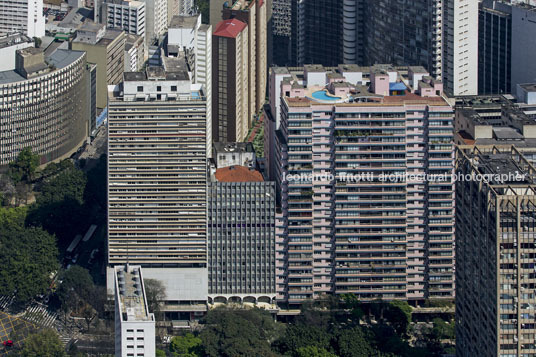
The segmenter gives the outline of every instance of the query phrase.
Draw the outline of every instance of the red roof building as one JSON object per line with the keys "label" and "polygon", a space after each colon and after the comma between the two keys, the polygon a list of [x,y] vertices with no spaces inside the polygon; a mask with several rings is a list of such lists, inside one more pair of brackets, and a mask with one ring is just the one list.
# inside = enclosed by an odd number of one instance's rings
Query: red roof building
{"label": "red roof building", "polygon": [[228,20],[223,20],[219,22],[213,34],[215,36],[225,37],[232,38],[236,38],[240,32],[242,32],[247,26],[247,24],[239,20],[235,19]]}
{"label": "red roof building", "polygon": [[216,179],[220,182],[263,182],[264,180],[262,175],[259,171],[253,170],[243,166],[230,166],[223,168],[217,169],[215,175]]}

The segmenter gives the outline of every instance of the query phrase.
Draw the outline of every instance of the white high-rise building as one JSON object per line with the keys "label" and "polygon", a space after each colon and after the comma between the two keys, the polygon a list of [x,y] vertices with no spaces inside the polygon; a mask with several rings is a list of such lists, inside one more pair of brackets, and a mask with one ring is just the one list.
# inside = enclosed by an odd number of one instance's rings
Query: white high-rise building
{"label": "white high-rise building", "polygon": [[[194,61],[189,65],[193,65],[192,76],[194,83],[200,84],[205,88],[205,92],[207,99],[207,118],[211,118],[212,114],[212,26],[201,23],[201,15],[196,15],[192,16],[174,16],[170,23],[168,31],[168,55],[173,56],[179,56],[179,51],[184,51],[189,55],[194,54]],[[212,129],[211,120],[207,120],[207,155],[209,158],[212,154]]]}
{"label": "white high-rise building", "polygon": [[109,0],[105,4],[106,24],[107,28],[123,30],[128,33],[140,36],[145,36],[146,16],[145,3],[141,1]]}
{"label": "white high-rise building", "polygon": [[444,57],[443,76],[446,91],[451,95],[478,95],[478,89],[478,1],[470,0],[445,0],[443,7],[444,34],[443,39],[444,43],[443,50]]}
{"label": "white high-rise building", "polygon": [[115,266],[114,271],[115,303],[115,357],[130,357],[155,356],[155,319],[154,314],[149,312],[147,302],[141,267],[139,266]]}
{"label": "white high-rise building", "polygon": [[164,35],[167,29],[168,21],[168,0],[144,0],[146,5],[146,42],[148,46],[153,45],[156,40],[160,39],[161,36]]}
{"label": "white high-rise building", "polygon": [[18,33],[22,33],[30,37],[37,37],[39,38],[45,36],[45,19],[43,15],[43,0],[0,0],[0,36],[2,35]]}

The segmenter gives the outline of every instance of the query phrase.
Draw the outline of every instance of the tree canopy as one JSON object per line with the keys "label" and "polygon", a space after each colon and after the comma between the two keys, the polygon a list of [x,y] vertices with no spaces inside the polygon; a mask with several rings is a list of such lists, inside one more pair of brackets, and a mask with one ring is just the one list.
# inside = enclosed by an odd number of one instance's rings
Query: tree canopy
{"label": "tree canopy", "polygon": [[2,225],[0,227],[0,267],[0,295],[9,295],[15,293],[15,297],[18,302],[27,301],[37,295],[45,293],[51,281],[50,277],[52,272],[58,270],[58,252],[55,237],[40,228],[27,228],[14,224]]}
{"label": "tree canopy", "polygon": [[188,333],[184,336],[176,336],[171,339],[170,350],[175,356],[180,357],[198,357],[202,356],[202,350],[201,346],[202,342],[201,338],[195,336],[191,333]]}
{"label": "tree canopy", "polygon": [[258,309],[217,308],[210,311],[204,319],[206,326],[203,330],[200,335],[205,356],[220,356],[224,357],[229,356],[276,356],[270,347],[270,341],[276,336],[277,328],[276,324],[268,312]]}
{"label": "tree canopy", "polygon": [[22,350],[20,353],[20,357],[34,357],[38,356],[43,357],[63,357],[67,356],[63,345],[56,332],[50,329],[46,329],[30,335],[24,341]]}
{"label": "tree canopy", "polygon": [[22,150],[14,161],[9,164],[9,175],[15,183],[15,184],[22,181],[31,182],[39,165],[39,155],[32,152],[31,148],[27,147]]}

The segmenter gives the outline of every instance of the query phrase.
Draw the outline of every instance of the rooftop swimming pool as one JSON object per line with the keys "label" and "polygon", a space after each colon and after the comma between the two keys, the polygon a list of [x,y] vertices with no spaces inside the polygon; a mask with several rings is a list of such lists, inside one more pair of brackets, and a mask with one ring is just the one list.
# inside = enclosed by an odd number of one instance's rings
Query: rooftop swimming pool
{"label": "rooftop swimming pool", "polygon": [[324,101],[336,101],[341,99],[341,97],[329,96],[327,95],[325,90],[320,90],[312,93],[313,100],[314,99]]}

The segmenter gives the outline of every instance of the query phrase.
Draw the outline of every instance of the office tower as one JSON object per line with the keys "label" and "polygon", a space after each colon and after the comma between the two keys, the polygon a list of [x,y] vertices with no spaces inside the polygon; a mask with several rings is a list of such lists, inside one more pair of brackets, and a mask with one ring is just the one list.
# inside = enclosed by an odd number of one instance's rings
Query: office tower
{"label": "office tower", "polygon": [[[189,320],[192,306],[207,299],[206,207],[206,99],[201,85],[191,83],[185,58],[163,58],[165,67],[148,67],[145,72],[129,72],[124,74],[124,81],[109,93],[108,136],[108,262],[111,267],[129,262],[143,267],[145,277],[161,281],[166,289],[166,302],[174,305],[166,309],[166,314],[171,311],[186,313]],[[177,320],[181,316],[171,315],[167,317]]]}
{"label": "office tower", "polygon": [[155,319],[154,314],[149,312],[148,303],[141,267],[139,266],[132,266],[127,264],[126,266],[118,266],[114,268],[115,304],[115,355],[119,357],[138,356],[154,356],[156,352],[155,341]]}
{"label": "office tower", "polygon": [[[355,63],[371,65],[375,63],[392,63],[398,65],[420,65],[425,67],[435,79],[441,79],[443,67],[442,58],[443,29],[442,8],[445,2],[437,1],[419,1],[401,2],[394,0],[379,0],[352,1],[346,0],[345,5],[349,11],[345,12],[344,49],[344,57],[345,63]],[[353,2],[357,2],[354,6],[349,6]],[[349,21],[353,26],[346,26]],[[356,22],[355,28],[352,21]]]}
{"label": "office tower", "polygon": [[144,0],[146,7],[146,16],[145,14],[146,22],[146,41],[147,47],[154,45],[160,42],[162,37],[165,33],[167,29],[168,21],[168,13],[167,15],[168,4],[167,0]]}
{"label": "office tower", "polygon": [[443,3],[443,19],[444,23],[443,50],[443,77],[446,92],[453,96],[464,95],[474,95],[478,94],[478,7],[479,5],[477,1],[458,0],[445,0]]}
{"label": "office tower", "polygon": [[87,54],[87,61],[97,65],[97,107],[101,109],[105,108],[107,104],[107,86],[119,84],[121,82],[124,70],[126,34],[122,31],[116,30],[105,30],[102,25],[86,22],[78,31],[77,36],[74,41],[70,43],[71,49],[79,51],[85,51]]}
{"label": "office tower", "polygon": [[[287,68],[288,74],[280,75],[279,84],[271,80],[271,91],[280,86],[280,112],[272,116],[280,118],[279,131],[267,134],[274,137],[273,169],[281,213],[276,216],[278,299],[292,306],[324,294],[354,293],[363,301],[378,299],[402,299],[420,301],[429,298],[454,298],[453,262],[453,206],[454,196],[451,176],[453,169],[453,109],[442,96],[442,82],[434,79],[421,67],[395,68],[388,65],[379,65],[365,68],[350,64],[328,69],[317,65],[307,65],[302,68]],[[271,93],[270,102],[275,100]]]}
{"label": "office tower", "polygon": [[237,19],[247,24],[248,40],[248,52],[250,55],[248,61],[248,124],[250,126],[255,116],[261,109],[266,97],[267,55],[267,20],[266,5],[264,1],[258,0],[239,0],[228,7],[224,7],[222,14],[224,20]]}
{"label": "office tower", "polygon": [[[457,150],[456,172],[470,179],[456,181],[456,348],[458,356],[529,356],[534,353],[534,309],[535,299],[534,278],[535,232],[534,217],[536,202],[536,170],[514,146],[500,149],[496,147],[476,147],[469,150]],[[485,179],[471,178],[478,177],[484,175]]]}
{"label": "office tower", "polygon": [[[225,303],[230,302],[263,305],[273,308],[275,303],[275,195],[273,182],[265,182],[261,173],[245,166],[236,165],[216,168],[208,187],[208,229],[209,303]],[[240,149],[236,148],[237,155]]]}
{"label": "office tower", "polygon": [[509,93],[511,90],[511,43],[512,39],[511,8],[505,3],[498,1],[490,0],[479,3],[479,44],[478,82],[479,80],[478,94],[492,94]]}
{"label": "office tower", "polygon": [[7,71],[15,69],[15,65],[16,51],[22,49],[30,47],[34,47],[34,40],[25,35],[19,33],[19,34],[12,35],[0,38],[0,58],[2,58],[0,65],[0,71]]}
{"label": "office tower", "polygon": [[125,39],[125,49],[124,72],[135,72],[140,70],[143,66],[145,62],[146,53],[145,46],[145,40],[144,36],[139,36],[131,34],[126,34]]}
{"label": "office tower", "polygon": [[273,10],[271,28],[271,33],[273,45],[272,48],[272,60],[274,64],[281,66],[292,65],[291,58],[292,24],[292,2],[288,0],[273,0]]}
{"label": "office tower", "polygon": [[516,93],[516,88],[519,84],[532,83],[536,82],[536,64],[529,59],[536,56],[536,47],[531,35],[536,29],[536,7],[527,3],[517,2],[509,3],[498,1],[487,0],[482,2],[480,7],[479,42],[479,94]]}
{"label": "office tower", "polygon": [[0,0],[0,35],[11,35],[17,33],[22,33],[30,37],[37,37],[39,38],[45,36],[45,19],[43,15],[43,0]]}
{"label": "office tower", "polygon": [[213,66],[212,81],[212,138],[214,142],[223,141],[233,142],[242,141],[246,138],[249,120],[248,115],[248,88],[249,84],[248,77],[248,63],[250,59],[248,48],[248,32],[246,23],[236,19],[224,20],[219,23],[212,34],[212,62]]}
{"label": "office tower", "polygon": [[187,58],[194,59],[189,61],[189,69],[192,73],[194,83],[203,85],[207,100],[207,132],[207,156],[212,157],[212,150],[211,146],[212,142],[212,26],[201,23],[201,15],[185,16],[174,16],[169,24],[167,46],[167,52],[168,56],[175,57],[186,54]]}
{"label": "office tower", "polygon": [[40,164],[68,157],[80,147],[88,136],[90,121],[90,111],[91,95],[89,91],[89,74],[86,63],[86,53],[78,51],[57,50],[46,57],[42,49],[30,47],[16,51],[16,69],[0,72],[0,143],[0,166],[7,166],[9,162],[13,161],[23,149],[29,147],[40,156]]}
{"label": "office tower", "polygon": [[106,0],[103,10],[106,17],[103,20],[107,27],[111,29],[123,30],[127,33],[145,37],[146,15],[146,4],[141,1],[117,0]]}

